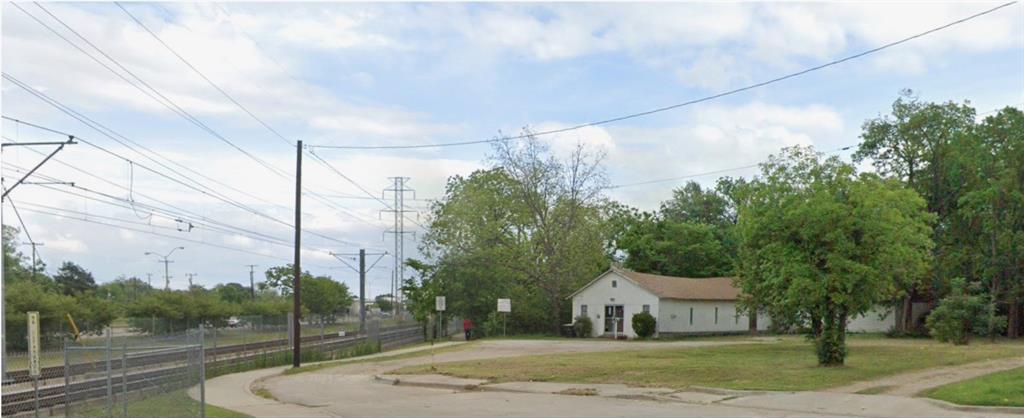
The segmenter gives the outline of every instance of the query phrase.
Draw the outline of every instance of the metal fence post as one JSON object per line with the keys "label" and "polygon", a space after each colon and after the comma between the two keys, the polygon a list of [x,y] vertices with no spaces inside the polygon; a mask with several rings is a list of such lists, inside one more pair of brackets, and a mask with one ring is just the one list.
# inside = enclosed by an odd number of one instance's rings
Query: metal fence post
{"label": "metal fence post", "polygon": [[128,384],[127,361],[127,339],[125,339],[123,343],[122,360],[122,388],[123,416],[124,418],[128,418]]}
{"label": "metal fence post", "polygon": [[111,328],[108,326],[106,330],[106,342],[105,346],[106,362],[106,383],[107,405],[107,416],[112,418],[113,405],[112,380],[111,349],[112,351],[112,335]]}
{"label": "metal fence post", "polygon": [[69,348],[67,337],[64,337],[64,379],[65,383],[64,387],[65,401],[64,410],[65,408],[65,417],[71,417],[70,408],[70,377]]}
{"label": "metal fence post", "polygon": [[[200,418],[205,418],[205,358],[204,337],[205,333],[203,324],[199,324],[200,333],[199,356],[199,378],[200,400]],[[214,327],[214,336],[216,331]],[[216,341],[216,337],[214,337],[214,341]]]}

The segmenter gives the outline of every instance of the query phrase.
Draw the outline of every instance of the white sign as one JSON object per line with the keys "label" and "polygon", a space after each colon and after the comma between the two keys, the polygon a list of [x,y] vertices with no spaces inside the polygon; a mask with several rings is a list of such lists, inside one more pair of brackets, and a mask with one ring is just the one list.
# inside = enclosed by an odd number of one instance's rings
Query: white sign
{"label": "white sign", "polygon": [[497,311],[506,313],[511,312],[511,299],[506,299],[508,298],[503,299],[499,298],[497,301]]}
{"label": "white sign", "polygon": [[29,362],[29,375],[36,377],[40,375],[40,371],[39,350],[40,346],[39,325],[39,312],[27,312],[28,340]]}
{"label": "white sign", "polygon": [[439,311],[445,311],[446,309],[446,303],[445,296],[436,296],[435,300],[436,310]]}

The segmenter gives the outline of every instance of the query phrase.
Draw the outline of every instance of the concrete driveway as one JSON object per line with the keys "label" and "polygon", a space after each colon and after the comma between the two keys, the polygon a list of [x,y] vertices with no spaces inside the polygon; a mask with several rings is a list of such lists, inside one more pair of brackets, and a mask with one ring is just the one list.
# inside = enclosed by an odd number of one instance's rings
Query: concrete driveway
{"label": "concrete driveway", "polygon": [[[279,370],[263,370],[220,377],[207,382],[207,400],[212,404],[259,417],[294,416],[346,416],[399,417],[409,416],[450,417],[503,417],[536,416],[569,417],[615,417],[638,416],[664,417],[707,416],[916,416],[925,417],[994,416],[1000,412],[993,410],[964,411],[944,408],[929,400],[896,396],[814,392],[781,393],[710,392],[691,392],[651,388],[629,388],[619,385],[582,385],[520,382],[482,386],[487,390],[465,389],[483,382],[437,376],[401,376],[399,385],[385,379],[388,371],[409,365],[527,355],[636,349],[705,347],[719,345],[772,343],[771,338],[721,341],[631,342],[582,340],[499,340],[481,341],[430,356],[373,362],[362,362],[288,376],[279,375]],[[273,395],[273,400],[255,396],[249,388],[255,383]]]}

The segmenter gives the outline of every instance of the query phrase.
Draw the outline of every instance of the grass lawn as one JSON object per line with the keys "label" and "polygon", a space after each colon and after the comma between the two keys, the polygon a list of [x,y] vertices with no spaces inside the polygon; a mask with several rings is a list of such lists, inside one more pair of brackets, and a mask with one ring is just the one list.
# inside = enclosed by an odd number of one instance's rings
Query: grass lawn
{"label": "grass lawn", "polygon": [[891,339],[851,336],[848,341],[849,354],[845,366],[826,368],[817,366],[813,344],[800,337],[785,337],[778,343],[735,345],[701,348],[675,348],[530,356],[435,364],[436,371],[431,371],[429,366],[414,366],[401,369],[400,374],[436,373],[501,382],[516,381],[541,381],[587,383],[619,383],[637,386],[683,388],[694,385],[736,389],[767,390],[812,390],[838,386],[858,381],[919,369],[960,364],[997,358],[1019,356],[1024,350],[1024,341],[976,342],[968,346],[956,346],[923,339]]}
{"label": "grass lawn", "polygon": [[[188,396],[185,389],[181,389],[172,392],[148,397],[130,402],[128,406],[128,416],[135,417],[168,417],[199,416],[199,402],[192,399]],[[248,415],[206,404],[205,415],[208,418],[246,418]],[[107,416],[105,406],[94,406],[87,410],[74,412],[76,416],[99,417]],[[123,405],[117,403],[114,407],[114,415],[120,417]]]}
{"label": "grass lawn", "polygon": [[964,405],[1003,406],[1019,406],[1024,407],[1024,368],[1017,368],[943,386],[925,392],[924,396]]}

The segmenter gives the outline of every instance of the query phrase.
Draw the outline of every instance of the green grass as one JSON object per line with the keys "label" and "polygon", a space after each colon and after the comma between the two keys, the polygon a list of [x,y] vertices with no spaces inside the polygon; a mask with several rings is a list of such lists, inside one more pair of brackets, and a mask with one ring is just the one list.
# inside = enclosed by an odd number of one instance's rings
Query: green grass
{"label": "green grass", "polygon": [[[188,396],[185,389],[181,389],[172,392],[130,401],[128,407],[128,417],[166,417],[199,416],[198,412],[200,406],[199,402]],[[205,410],[205,417],[210,418],[246,418],[248,415],[207,404]],[[106,406],[100,406],[94,406],[89,409],[75,412],[75,416],[96,417],[106,417]],[[120,417],[123,405],[117,403],[114,407],[114,415]]]}
{"label": "green grass", "polygon": [[778,343],[735,345],[701,348],[675,348],[517,357],[435,364],[433,371],[427,366],[406,367],[397,372],[408,374],[435,373],[500,382],[517,381],[542,381],[580,383],[618,383],[636,386],[664,387],[681,389],[691,386],[707,386],[735,389],[766,390],[815,390],[925,368],[954,365],[997,358],[1019,356],[1024,348],[1024,341],[979,342],[968,346],[956,346],[938,343],[931,340],[863,338],[852,336],[848,341],[849,353],[845,366],[824,368],[817,365],[813,345],[800,337],[785,337]]}
{"label": "green grass", "polygon": [[1024,407],[1024,367],[991,374],[939,387],[925,392],[924,396],[964,405],[1001,406],[1017,406]]}

